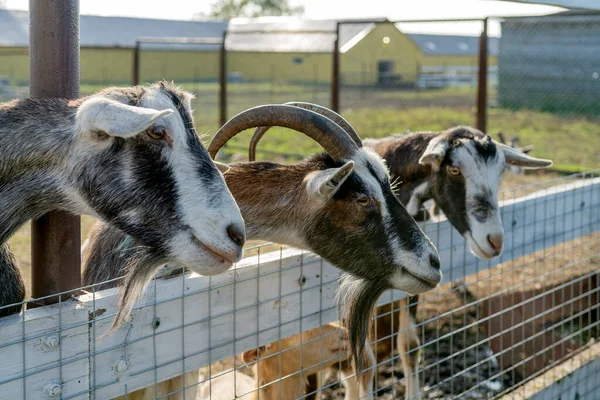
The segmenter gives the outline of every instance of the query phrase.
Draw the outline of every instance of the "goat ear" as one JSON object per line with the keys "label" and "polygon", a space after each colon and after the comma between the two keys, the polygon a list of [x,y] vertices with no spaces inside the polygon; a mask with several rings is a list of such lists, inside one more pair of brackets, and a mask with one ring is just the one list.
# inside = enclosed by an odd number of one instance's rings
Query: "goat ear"
{"label": "goat ear", "polygon": [[100,131],[112,136],[124,138],[130,138],[144,131],[160,118],[170,115],[173,111],[169,109],[159,111],[154,109],[132,106],[121,103],[117,101],[102,97],[94,97],[85,101],[79,106],[76,116],[76,124],[80,132],[89,132]]}
{"label": "goat ear", "polygon": [[505,156],[507,164],[513,165],[525,168],[529,168],[533,169],[549,167],[554,163],[550,160],[536,158],[522,152],[514,148],[501,143],[495,142],[496,146],[501,150],[502,150]]}
{"label": "goat ear", "polygon": [[438,170],[444,158],[447,151],[451,144],[444,138],[436,137],[430,141],[425,151],[419,160],[419,164],[424,165],[431,165],[434,170]]}
{"label": "goat ear", "polygon": [[322,171],[320,171],[310,176],[307,185],[307,189],[309,196],[316,196],[324,201],[328,201],[337,191],[352,172],[354,168],[354,161],[350,161],[338,168],[332,168]]}
{"label": "goat ear", "polygon": [[226,174],[230,169],[231,167],[226,164],[215,161],[213,161],[213,162],[217,168],[222,174]]}
{"label": "goat ear", "polygon": [[266,351],[266,346],[260,346],[260,347],[252,349],[247,351],[242,354],[242,359],[244,363],[249,364],[255,362],[260,359],[259,358],[262,353],[264,355]]}

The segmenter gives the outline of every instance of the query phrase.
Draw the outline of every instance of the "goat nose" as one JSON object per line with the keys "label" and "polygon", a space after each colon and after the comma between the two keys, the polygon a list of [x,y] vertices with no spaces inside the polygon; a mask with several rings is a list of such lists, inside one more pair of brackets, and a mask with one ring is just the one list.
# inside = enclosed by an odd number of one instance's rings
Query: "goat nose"
{"label": "goat nose", "polygon": [[432,267],[439,270],[440,268],[440,260],[438,256],[433,254],[431,255],[430,256],[430,263]]}
{"label": "goat nose", "polygon": [[495,233],[493,234],[489,234],[487,237],[489,243],[496,252],[498,253],[502,250],[503,244],[503,233]]}
{"label": "goat nose", "polygon": [[228,235],[232,241],[236,244],[241,247],[244,245],[245,241],[245,231],[237,226],[233,224],[229,224],[226,229]]}

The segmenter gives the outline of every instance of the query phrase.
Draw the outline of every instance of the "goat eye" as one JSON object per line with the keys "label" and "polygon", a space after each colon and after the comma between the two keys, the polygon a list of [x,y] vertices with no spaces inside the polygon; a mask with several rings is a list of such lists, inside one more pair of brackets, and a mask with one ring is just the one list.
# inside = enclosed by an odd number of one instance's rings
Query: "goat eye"
{"label": "goat eye", "polygon": [[454,167],[450,166],[448,166],[447,169],[448,173],[453,176],[457,176],[461,173],[459,168]]}
{"label": "goat eye", "polygon": [[164,129],[162,128],[150,128],[146,130],[146,134],[151,138],[157,140],[163,139],[166,133]]}
{"label": "goat eye", "polygon": [[372,198],[368,197],[362,197],[358,199],[357,202],[360,206],[365,207],[370,206],[373,202]]}

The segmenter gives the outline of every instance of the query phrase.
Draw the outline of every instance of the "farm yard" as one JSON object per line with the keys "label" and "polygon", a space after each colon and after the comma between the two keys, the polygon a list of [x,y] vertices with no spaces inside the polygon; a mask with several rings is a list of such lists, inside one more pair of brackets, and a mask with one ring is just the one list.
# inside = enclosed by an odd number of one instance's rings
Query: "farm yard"
{"label": "farm yard", "polygon": [[[81,96],[93,100],[103,88],[138,83],[166,91],[185,128],[188,110],[201,142],[212,154],[223,116],[234,119],[223,127],[234,133],[214,158],[233,167],[223,176],[246,224],[246,241],[229,224],[226,235],[238,245],[243,242],[244,255],[229,269],[216,274],[169,255],[168,268],[142,284],[132,279],[146,267],[146,253],[172,245],[166,234],[180,222],[165,225],[170,208],[155,207],[162,195],[153,192],[114,221],[114,233],[100,232],[95,257],[85,260],[101,279],[66,288],[62,294],[40,300],[31,299],[45,266],[32,237],[32,222],[23,224],[0,249],[0,278],[7,242],[24,281],[26,310],[17,315],[0,316],[0,399],[163,399],[192,400],[273,399],[493,399],[576,400],[598,398],[593,377],[600,372],[598,293],[600,262],[600,116],[597,112],[597,43],[593,38],[600,24],[598,13],[571,10],[548,16],[512,17],[423,22],[420,31],[415,23],[384,18],[352,21],[281,17],[186,21],[80,15]],[[392,170],[389,183],[380,178],[361,152],[339,159],[323,137],[299,133],[312,124],[323,130],[314,113],[304,114],[298,133],[275,124],[257,146],[257,168],[246,165],[253,129],[235,132],[236,115],[254,107],[292,102],[306,102],[328,108],[308,108],[334,120],[348,146],[357,141],[332,110],[349,122],[362,140],[423,131],[440,132],[456,126],[480,127],[496,141],[503,137],[528,154],[494,143],[453,130],[445,136],[414,135],[427,141],[423,149],[408,146],[404,140],[370,143]],[[0,53],[0,100],[4,101],[39,94],[39,81],[28,82],[26,62],[30,38],[21,31],[11,36],[5,33],[28,24],[30,12],[0,9],[0,36],[11,39]],[[85,181],[82,198],[97,215],[104,205],[93,203],[119,182],[134,187],[116,190],[114,196],[137,195],[139,182],[164,191],[172,182],[155,182],[156,171],[139,179],[149,165],[159,170],[163,161],[175,171],[183,165],[149,151],[134,168],[118,159],[104,160],[111,168],[99,173],[85,164],[99,188]],[[220,193],[204,193],[188,174],[179,196],[194,193],[195,224]],[[95,217],[81,215],[79,242],[64,236],[46,252],[64,256],[66,246],[76,250],[89,238]],[[378,221],[363,219],[363,209],[379,203],[397,226],[366,234]],[[352,313],[369,332],[367,347],[377,358],[365,357],[362,374],[357,381],[355,345],[362,342]],[[352,302],[361,289],[348,289],[347,281],[382,287],[375,298]],[[440,271],[425,278],[411,269],[429,250],[420,237],[438,250],[427,258],[426,266]],[[320,209],[309,195],[300,209],[295,203],[318,182]],[[403,253],[401,262],[396,253],[391,270],[384,244],[393,242]],[[154,233],[161,243],[138,233],[149,220],[160,227]],[[404,204],[400,213],[389,199],[371,193],[389,190]],[[326,149],[326,167],[301,161]],[[145,287],[132,309],[121,283],[134,292]],[[165,139],[155,125],[142,129],[153,141]],[[428,286],[426,291],[403,285],[407,275]],[[326,185],[313,178],[335,170],[337,174]],[[415,218],[423,232],[403,237]],[[395,143],[394,157],[385,158],[383,143]],[[501,165],[485,151],[504,154],[507,166]],[[354,183],[378,181],[375,192]],[[348,159],[354,163],[347,181],[342,175]],[[181,100],[186,93],[194,95],[189,111]],[[192,206],[177,196],[175,209]],[[178,86],[150,85],[161,78]],[[462,33],[438,33],[450,25]],[[48,282],[60,277],[63,260]],[[170,143],[176,157],[188,157]],[[207,232],[222,222],[211,219]],[[470,190],[481,190],[480,197],[469,197]],[[576,45],[564,38],[579,34]],[[478,33],[465,33],[472,23]],[[559,54],[568,47],[571,59]],[[188,255],[181,240],[179,254]],[[192,270],[182,275],[181,263]],[[176,127],[166,135],[179,135]]]}

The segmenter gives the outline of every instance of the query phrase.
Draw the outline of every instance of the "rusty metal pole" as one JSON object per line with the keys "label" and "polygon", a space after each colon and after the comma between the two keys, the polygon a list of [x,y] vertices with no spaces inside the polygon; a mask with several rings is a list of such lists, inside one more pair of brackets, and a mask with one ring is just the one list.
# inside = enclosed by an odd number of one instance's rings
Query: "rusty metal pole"
{"label": "rusty metal pole", "polygon": [[340,57],[339,46],[340,26],[340,22],[337,22],[335,35],[334,46],[332,56],[333,56],[332,61],[332,71],[331,94],[331,109],[336,112],[339,112],[339,107],[340,81]]}
{"label": "rusty metal pole", "polygon": [[223,33],[222,42],[220,50],[219,71],[219,121],[221,127],[227,122],[227,68],[226,45],[227,29]]}
{"label": "rusty metal pole", "polygon": [[140,42],[136,40],[134,48],[133,61],[132,82],[133,85],[139,85],[140,81]]}
{"label": "rusty metal pole", "polygon": [[487,93],[488,87],[487,83],[488,73],[488,17],[483,20],[483,29],[480,37],[479,48],[479,63],[478,80],[477,103],[477,119],[476,124],[477,128],[483,132],[486,132],[487,124]]}
{"label": "rusty metal pole", "polygon": [[[70,99],[79,97],[79,0],[30,0],[30,97],[35,98],[49,97]],[[32,240],[32,297],[37,298],[80,287],[80,218],[65,212],[51,212],[32,222],[31,236]],[[58,298],[43,302],[48,303],[57,302]]]}

